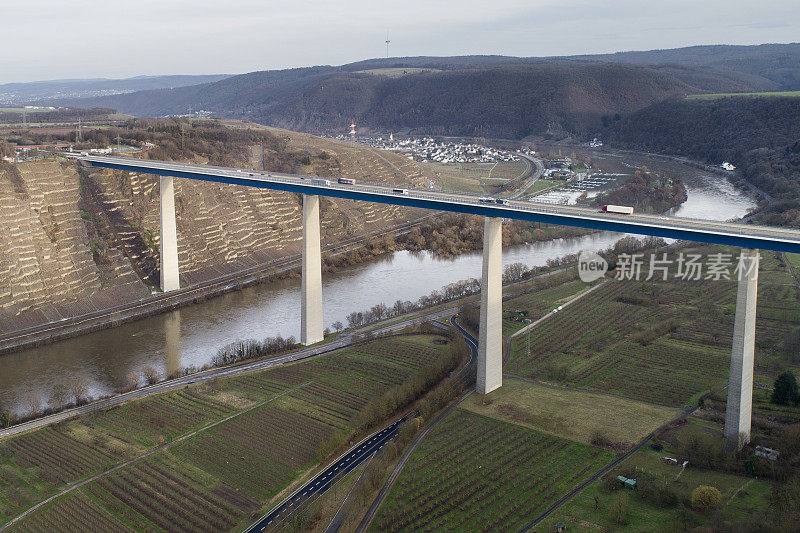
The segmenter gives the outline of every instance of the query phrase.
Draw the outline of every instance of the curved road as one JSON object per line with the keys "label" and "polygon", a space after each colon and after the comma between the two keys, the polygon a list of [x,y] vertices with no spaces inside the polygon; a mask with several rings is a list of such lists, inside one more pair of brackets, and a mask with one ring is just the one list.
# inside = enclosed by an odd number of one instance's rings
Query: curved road
{"label": "curved road", "polygon": [[524,195],[530,187],[532,187],[537,180],[541,177],[544,171],[544,166],[540,160],[521,153],[518,155],[530,162],[536,169],[533,176],[524,186],[508,198],[512,199],[516,199]]}
{"label": "curved road", "polygon": [[403,416],[385,428],[374,433],[365,438],[309,480],[257,521],[247,528],[247,533],[259,533],[264,530],[275,521],[285,519],[295,510],[300,508],[306,501],[324,493],[337,481],[368,459],[386,443],[396,436],[399,425],[406,420],[408,416]]}
{"label": "curved road", "polygon": [[[294,510],[299,508],[309,499],[319,496],[328,490],[335,482],[367,460],[385,444],[395,437],[399,426],[407,419],[408,415],[405,415],[386,427],[370,435],[352,447],[296,490],[254,523],[246,529],[247,533],[259,533],[278,520],[287,518]],[[401,458],[381,492],[385,496],[394,480],[402,469],[411,453],[435,424],[445,416],[459,402],[456,402],[443,411],[412,443]],[[469,371],[475,363],[477,356],[477,342],[474,337],[461,327],[452,315],[449,322],[460,331],[470,349],[470,359],[459,373],[461,379],[468,379]],[[445,323],[435,319],[434,323],[447,327]],[[339,528],[335,524],[327,530],[335,531]],[[373,505],[377,511],[383,497],[379,503]]]}
{"label": "curved road", "polygon": [[[414,440],[403,454],[371,505],[355,532],[363,533],[369,526],[389,492],[413,453],[419,445],[435,426],[449,414],[459,403],[472,394],[473,390],[469,390],[457,400],[444,409]],[[478,353],[478,341],[456,321],[453,315],[449,321],[460,331],[471,351],[471,359],[460,372],[460,378],[466,382],[469,378],[469,372],[476,362]]]}

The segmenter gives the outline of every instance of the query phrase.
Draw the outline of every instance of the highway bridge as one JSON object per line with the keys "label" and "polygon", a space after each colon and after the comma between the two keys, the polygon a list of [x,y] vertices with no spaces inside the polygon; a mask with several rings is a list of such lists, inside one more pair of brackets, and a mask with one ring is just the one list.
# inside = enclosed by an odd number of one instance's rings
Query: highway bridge
{"label": "highway bridge", "polygon": [[169,291],[179,288],[179,275],[173,181],[174,177],[299,193],[303,198],[303,248],[301,294],[301,343],[312,344],[323,340],[319,196],[332,197],[485,216],[477,384],[478,392],[488,393],[502,385],[502,307],[501,220],[505,218],[743,247],[746,276],[739,280],[725,426],[725,437],[729,447],[736,448],[749,440],[751,421],[758,258],[757,249],[800,253],[800,231],[739,223],[701,220],[643,214],[624,215],[571,206],[543,204],[522,200],[495,201],[469,194],[420,189],[407,189],[363,182],[342,184],[333,179],[250,170],[109,156],[80,155],[71,155],[83,165],[159,175],[161,215],[160,253],[162,290]]}

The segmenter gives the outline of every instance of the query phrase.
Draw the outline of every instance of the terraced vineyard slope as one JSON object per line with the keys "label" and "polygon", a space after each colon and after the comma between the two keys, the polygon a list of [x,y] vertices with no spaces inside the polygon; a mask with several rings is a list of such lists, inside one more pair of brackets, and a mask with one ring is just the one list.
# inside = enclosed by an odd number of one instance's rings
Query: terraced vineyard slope
{"label": "terraced vineyard slope", "polygon": [[[0,166],[0,202],[4,214],[0,223],[0,325],[5,332],[32,326],[146,297],[158,285],[159,205],[158,177],[112,170],[90,170],[52,160]],[[301,200],[298,195],[177,179],[175,183],[179,257],[183,286],[188,285],[298,253],[301,236]],[[393,184],[418,185],[424,181],[417,164],[403,157],[356,144],[234,122],[201,121],[182,126],[191,130],[184,149],[175,126],[154,126],[147,122],[127,133],[134,144],[139,137],[155,140],[157,146],[136,156],[162,158],[328,176],[341,176]],[[345,239],[386,229],[417,216],[419,212],[365,203],[325,199],[321,205],[323,244],[335,244]],[[103,131],[86,133],[101,138]]]}
{"label": "terraced vineyard slope", "polygon": [[74,166],[53,161],[43,161],[14,166],[5,164],[0,166],[0,298],[0,330],[5,332],[18,328],[104,308],[126,300],[141,298],[149,293],[120,249],[111,249],[100,259],[95,252],[99,242],[92,239],[80,206],[80,178]]}

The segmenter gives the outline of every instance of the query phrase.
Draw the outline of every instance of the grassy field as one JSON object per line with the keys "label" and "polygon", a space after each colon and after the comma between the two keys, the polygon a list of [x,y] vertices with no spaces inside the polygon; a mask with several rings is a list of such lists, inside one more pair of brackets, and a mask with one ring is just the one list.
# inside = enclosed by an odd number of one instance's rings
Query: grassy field
{"label": "grassy field", "polygon": [[[537,531],[553,531],[555,523],[567,523],[569,531],[617,530],[622,531],[679,531],[687,529],[687,524],[698,525],[708,524],[714,519],[728,520],[745,524],[752,515],[766,512],[770,504],[771,486],[769,482],[749,477],[693,467],[691,463],[686,469],[665,463],[661,457],[675,455],[668,445],[663,452],[657,452],[648,448],[641,449],[618,466],[611,475],[621,472],[670,488],[677,496],[678,500],[672,504],[658,504],[648,499],[642,491],[612,490],[601,482],[594,483],[574,499],[545,520],[537,527]],[[698,485],[710,485],[719,489],[723,496],[723,504],[720,510],[710,513],[694,512],[688,504],[692,492]],[[610,510],[614,501],[622,491],[629,502],[627,515],[622,523],[613,519]],[[695,431],[703,422],[690,417],[689,423],[673,431],[673,438],[685,437]],[[719,434],[721,428],[715,427],[714,431]]]}
{"label": "grassy field", "polygon": [[530,189],[528,189],[528,193],[533,194],[555,187],[566,184],[565,180],[558,180],[538,179]]}
{"label": "grassy field", "polygon": [[[736,290],[734,281],[687,281],[671,279],[667,281],[611,281],[521,336],[514,342],[506,371],[526,377],[615,394],[655,404],[681,406],[692,403],[704,391],[719,389],[725,384],[729,363]],[[776,346],[800,321],[800,293],[778,255],[764,251],[760,276],[756,330],[756,380],[770,383],[784,368],[798,366],[790,361],[791,355],[782,353]]]}
{"label": "grassy field", "polygon": [[354,421],[361,408],[396,385],[422,373],[449,349],[445,338],[429,336],[406,336],[382,340],[336,352],[304,363],[190,386],[173,392],[156,395],[105,411],[65,422],[0,443],[0,526],[36,503],[70,485],[129,460],[133,462],[60,497],[13,525],[12,530],[48,530],[47,524],[68,523],[74,514],[88,517],[75,523],[77,531],[107,531],[111,529],[216,531],[242,527],[330,453],[354,430]]}
{"label": "grassy field", "polygon": [[482,194],[487,192],[492,194],[507,181],[523,176],[528,168],[528,164],[525,160],[515,161],[492,163],[441,163],[429,161],[420,166],[425,174],[433,179],[436,184],[440,183],[445,190],[454,191],[478,193]]}
{"label": "grassy field", "polygon": [[372,531],[465,530],[516,530],[571,487],[611,459],[609,452],[460,409],[455,409],[432,431],[415,452],[397,480],[372,525]]}
{"label": "grassy field", "polygon": [[611,442],[626,445],[636,443],[653,430],[679,415],[681,410],[650,405],[627,399],[592,393],[556,389],[516,379],[505,378],[502,386],[485,397],[473,395],[461,404],[464,409],[486,416],[520,425],[572,440],[588,444],[599,435]]}
{"label": "grassy field", "polygon": [[754,92],[732,93],[695,94],[686,96],[687,99],[704,100],[709,100],[728,97],[800,97],[800,91],[773,91],[771,92]]}
{"label": "grassy field", "polygon": [[787,261],[791,266],[796,268],[800,267],[800,254],[798,254],[786,253],[785,256]]}

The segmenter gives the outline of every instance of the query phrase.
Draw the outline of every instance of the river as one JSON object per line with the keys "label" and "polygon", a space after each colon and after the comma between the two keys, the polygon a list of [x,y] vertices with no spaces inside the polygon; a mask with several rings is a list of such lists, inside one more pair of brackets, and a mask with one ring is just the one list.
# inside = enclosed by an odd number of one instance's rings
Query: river
{"label": "river", "polygon": [[[126,383],[126,376],[150,364],[162,374],[191,365],[199,367],[208,362],[221,346],[237,340],[281,335],[298,337],[300,318],[299,278],[254,286],[178,310],[37,348],[0,356],[0,395],[6,408],[18,413],[26,412],[26,397],[35,394],[47,401],[55,384],[71,375],[83,375],[90,381],[90,394],[94,396],[109,394]],[[400,251],[373,262],[326,275],[323,279],[324,316],[326,328],[338,320],[345,324],[348,313],[365,310],[381,302],[391,306],[397,299],[413,301],[454,281],[481,277],[481,254],[472,253],[449,259],[438,258],[427,252],[415,253]],[[706,172],[681,163],[627,154],[623,157],[600,152],[587,152],[604,172],[628,172],[643,165],[657,172],[684,177],[689,199],[674,212],[675,216],[722,220],[741,217],[756,204],[752,198],[732,186],[724,177]],[[548,259],[574,253],[609,248],[620,238],[620,234],[605,232],[583,237],[512,247],[503,251],[504,264],[520,262],[530,266],[544,265]]]}

